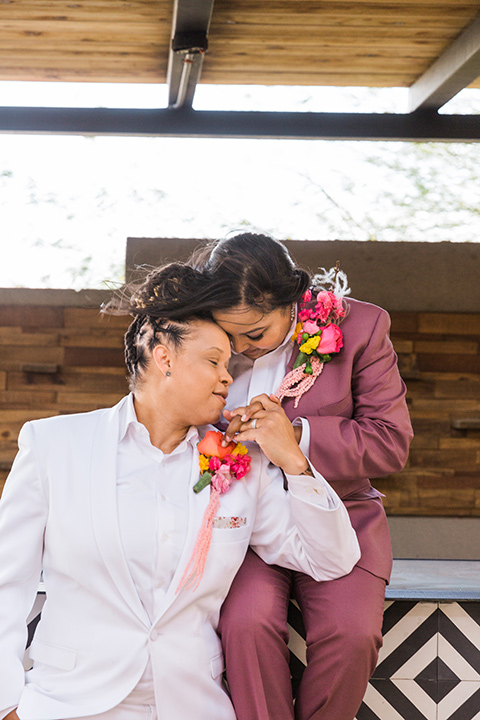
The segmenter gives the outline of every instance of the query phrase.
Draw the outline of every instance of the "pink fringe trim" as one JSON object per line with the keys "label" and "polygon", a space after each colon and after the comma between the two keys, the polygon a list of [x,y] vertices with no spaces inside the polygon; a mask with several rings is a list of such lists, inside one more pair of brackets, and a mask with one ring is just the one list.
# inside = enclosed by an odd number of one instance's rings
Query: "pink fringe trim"
{"label": "pink fringe trim", "polygon": [[317,358],[312,358],[311,362],[312,368],[312,375],[308,375],[304,373],[306,363],[303,364],[291,371],[285,376],[275,394],[280,401],[285,397],[295,397],[294,407],[297,408],[301,398],[313,385],[318,376],[320,375],[323,369],[324,363],[320,362]]}
{"label": "pink fringe trim", "polygon": [[194,546],[191,557],[177,588],[176,593],[193,585],[193,592],[197,589],[203,575],[205,565],[211,542],[212,534],[213,520],[219,508],[219,499],[220,493],[211,484],[211,489],[209,502],[204,514],[202,525]]}

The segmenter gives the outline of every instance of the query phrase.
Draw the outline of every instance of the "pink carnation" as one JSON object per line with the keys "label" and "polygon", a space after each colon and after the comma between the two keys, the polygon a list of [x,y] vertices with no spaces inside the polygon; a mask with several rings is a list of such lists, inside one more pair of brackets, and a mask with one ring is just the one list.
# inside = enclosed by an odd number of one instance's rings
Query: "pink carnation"
{"label": "pink carnation", "polygon": [[333,292],[327,291],[320,291],[317,296],[317,302],[315,309],[321,322],[326,322],[331,315],[330,320],[334,320],[344,316],[345,312],[341,298],[336,296]]}
{"label": "pink carnation", "polygon": [[209,463],[209,469],[214,472],[218,470],[221,466],[222,464],[221,459],[215,456],[210,458]]}
{"label": "pink carnation", "polygon": [[310,335],[313,335],[318,332],[320,328],[316,323],[311,320],[309,320],[305,322],[304,321],[302,330]]}
{"label": "pink carnation", "polygon": [[343,335],[341,329],[336,325],[331,323],[322,328],[320,342],[316,350],[320,354],[338,353],[343,346]]}
{"label": "pink carnation", "polygon": [[310,302],[311,298],[312,298],[312,294],[310,289],[307,289],[303,295],[302,299],[304,304]]}
{"label": "pink carnation", "polygon": [[317,316],[321,323],[325,323],[334,307],[334,303],[335,297],[332,292],[324,291],[320,291],[317,296],[317,303],[315,307],[316,312]]}
{"label": "pink carnation", "polygon": [[250,470],[251,458],[245,455],[243,456],[237,456],[237,461],[233,466],[232,464],[231,470],[234,474],[236,479],[238,480],[245,476]]}
{"label": "pink carnation", "polygon": [[227,491],[231,485],[232,479],[228,465],[222,465],[212,477],[211,482],[213,486],[219,493],[223,493]]}
{"label": "pink carnation", "polygon": [[235,464],[237,457],[230,454],[228,454],[223,458],[223,462],[230,468]]}
{"label": "pink carnation", "polygon": [[298,320],[301,322],[303,322],[309,319],[310,315],[310,314],[309,310],[305,309],[301,309],[298,314]]}

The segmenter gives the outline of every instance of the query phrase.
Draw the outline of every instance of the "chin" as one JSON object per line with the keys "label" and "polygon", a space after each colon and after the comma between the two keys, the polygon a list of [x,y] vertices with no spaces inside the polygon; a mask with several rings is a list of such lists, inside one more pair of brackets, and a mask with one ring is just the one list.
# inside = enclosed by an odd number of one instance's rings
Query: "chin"
{"label": "chin", "polygon": [[190,423],[190,425],[199,426],[210,425],[214,425],[220,420],[221,416],[221,411],[216,411],[209,414],[205,413],[203,416],[196,419]]}

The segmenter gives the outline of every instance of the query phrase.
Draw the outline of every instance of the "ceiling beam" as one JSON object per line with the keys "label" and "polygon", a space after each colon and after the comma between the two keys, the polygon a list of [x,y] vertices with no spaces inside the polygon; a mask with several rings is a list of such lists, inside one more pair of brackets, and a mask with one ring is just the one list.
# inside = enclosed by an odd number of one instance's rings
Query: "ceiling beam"
{"label": "ceiling beam", "polygon": [[167,82],[169,89],[169,105],[172,109],[192,105],[195,90],[201,74],[205,53],[208,47],[208,31],[213,10],[214,0],[174,0],[174,6],[172,28],[172,40],[169,52],[167,75]]}
{"label": "ceiling beam", "polygon": [[177,110],[167,109],[115,109],[2,107],[0,111],[0,132],[16,133],[136,136],[211,138],[322,139],[341,140],[424,141],[480,141],[480,121],[477,115],[441,115],[433,111],[420,111],[408,114],[383,114],[268,112],[198,111],[187,108]]}
{"label": "ceiling beam", "polygon": [[480,16],[459,36],[417,80],[410,88],[409,97],[409,108],[411,112],[418,110],[437,110],[463,89],[476,79],[480,74]]}

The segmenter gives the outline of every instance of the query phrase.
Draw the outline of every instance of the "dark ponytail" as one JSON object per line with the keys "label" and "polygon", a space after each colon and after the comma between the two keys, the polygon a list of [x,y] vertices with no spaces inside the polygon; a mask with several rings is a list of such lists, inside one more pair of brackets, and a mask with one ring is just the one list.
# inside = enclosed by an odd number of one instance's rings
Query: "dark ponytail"
{"label": "dark ponytail", "polygon": [[228,309],[241,305],[258,307],[267,312],[298,301],[310,284],[310,276],[308,272],[296,266],[284,245],[270,237],[262,234],[242,233],[209,245],[193,255],[189,262],[193,267],[207,275],[210,279],[211,309]]}

